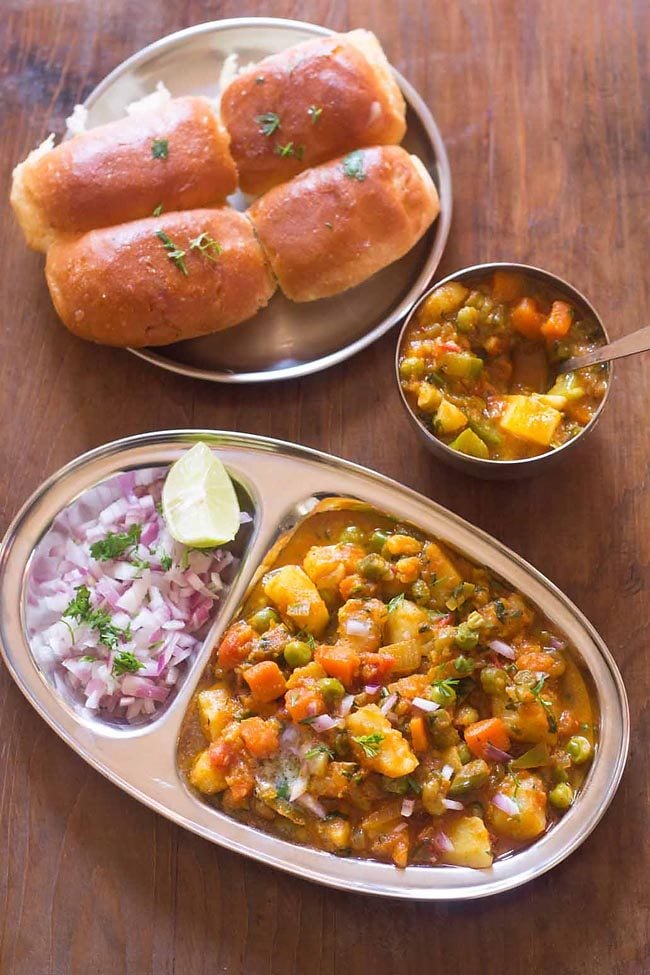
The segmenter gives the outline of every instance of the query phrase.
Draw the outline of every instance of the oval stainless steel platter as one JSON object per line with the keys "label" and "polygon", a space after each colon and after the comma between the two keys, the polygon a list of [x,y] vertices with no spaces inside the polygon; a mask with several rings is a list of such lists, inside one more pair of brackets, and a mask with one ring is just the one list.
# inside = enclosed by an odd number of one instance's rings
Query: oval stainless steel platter
{"label": "oval stainless steel platter", "polygon": [[[629,738],[629,715],[624,686],[613,658],[597,633],[576,607],[547,579],[500,543],[438,505],[391,480],[340,459],[308,449],[255,436],[207,431],[170,431],[141,435],[112,443],[85,454],[51,477],[27,502],[10,527],[0,548],[0,643],[5,662],[22,692],[51,727],[90,764],[128,793],[180,825],[216,843],[299,876],[345,890],[420,900],[472,899],[508,890],[541,875],[567,857],[596,826],[614,795],[625,765]],[[176,749],[183,716],[215,642],[236,611],[262,559],[280,535],[295,524],[325,495],[358,498],[443,540],[519,589],[568,637],[591,675],[600,710],[599,745],[585,784],[575,804],[556,826],[531,846],[481,871],[457,867],[410,867],[403,870],[379,862],[345,859],[290,843],[238,822],[204,803],[187,789],[177,768]],[[250,499],[254,519],[244,560],[202,648],[171,704],[152,723],[130,727],[112,724],[80,710],[59,694],[33,657],[25,631],[25,596],[32,554],[57,515],[89,489],[122,471],[170,465],[195,441],[203,440],[217,451],[243,495]]]}
{"label": "oval stainless steel platter", "polygon": [[[406,256],[359,286],[333,298],[296,305],[277,293],[269,305],[251,321],[224,332],[155,349],[131,350],[134,354],[162,368],[196,378],[228,383],[286,380],[322,370],[352,356],[382,336],[403,317],[427,285],[439,263],[448,236],[452,210],[451,174],[443,140],[429,109],[412,86],[395,71],[407,104],[407,132],[403,146],[420,157],[436,182],[441,202],[441,213],[431,229]],[[122,116],[127,105],[153,91],[161,80],[174,95],[200,94],[217,96],[219,73],[228,54],[237,53],[243,65],[317,36],[333,33],[326,28],[302,22],[270,18],[241,18],[200,24],[164,37],[132,56],[110,73],[86,99],[89,126],[101,124]],[[241,207],[241,197],[231,201]]]}

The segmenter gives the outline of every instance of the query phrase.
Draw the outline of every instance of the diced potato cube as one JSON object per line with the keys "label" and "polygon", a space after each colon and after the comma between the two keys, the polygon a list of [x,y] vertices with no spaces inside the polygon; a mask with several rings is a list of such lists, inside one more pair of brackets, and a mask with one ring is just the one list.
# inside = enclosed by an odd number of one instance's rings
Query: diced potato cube
{"label": "diced potato cube", "polygon": [[453,850],[440,854],[440,860],[445,863],[477,869],[491,868],[493,857],[488,831],[482,819],[474,816],[463,816],[446,825],[445,831],[453,846]]}
{"label": "diced potato cube", "polygon": [[[376,705],[366,705],[346,717],[346,728],[351,736],[356,758],[363,767],[392,778],[410,774],[419,764],[418,760],[401,733],[393,728],[389,721]],[[363,740],[358,742],[354,738]]]}
{"label": "diced potato cube", "polygon": [[442,401],[442,394],[438,388],[433,384],[423,381],[419,387],[417,403],[418,408],[424,412],[434,413]]}
{"label": "diced potato cube", "polygon": [[469,293],[468,289],[458,282],[449,282],[435,290],[425,301],[421,314],[425,322],[430,323],[439,321],[443,315],[454,312],[462,305]]}
{"label": "diced potato cube", "polygon": [[392,675],[399,676],[410,674],[416,671],[420,666],[422,655],[422,649],[421,645],[411,640],[407,640],[381,647],[381,653],[390,656],[393,661]]}
{"label": "diced potato cube", "polygon": [[225,727],[233,718],[236,708],[224,684],[220,684],[199,692],[197,702],[200,721],[205,737],[212,741],[216,741]]}
{"label": "diced potato cube", "polygon": [[443,398],[435,415],[435,422],[437,430],[442,433],[452,433],[465,427],[468,422],[467,418],[461,410],[449,401]]}
{"label": "diced potato cube", "polygon": [[[404,599],[397,603],[388,615],[385,630],[387,642],[392,645],[408,641],[420,646],[424,643],[423,636],[428,635],[420,632],[420,628],[429,621],[428,614],[424,609],[408,599]],[[388,651],[389,647],[384,647],[381,652]]]}
{"label": "diced potato cube", "polygon": [[303,569],[320,591],[336,590],[343,578],[354,571],[357,563],[365,554],[365,550],[358,545],[351,544],[317,545],[309,549],[303,561]]}
{"label": "diced potato cube", "polygon": [[209,751],[206,749],[197,756],[191,769],[189,777],[191,783],[196,789],[205,794],[209,795],[213,795],[227,789],[227,784],[224,772],[213,765],[209,757]]}
{"label": "diced potato cube", "polygon": [[562,418],[561,413],[552,407],[541,403],[539,399],[523,395],[513,395],[505,397],[506,408],[499,422],[501,428],[515,437],[540,446],[549,446],[556,429]]}
{"label": "diced potato cube", "polygon": [[432,589],[432,595],[437,605],[446,601],[463,580],[452,561],[437,543],[430,542],[425,545],[424,552],[426,563],[424,574]]}
{"label": "diced potato cube", "polygon": [[317,830],[324,847],[331,852],[349,848],[351,840],[351,824],[348,820],[341,817],[336,817],[317,824]]}
{"label": "diced potato cube", "polygon": [[263,581],[263,588],[266,595],[276,606],[283,617],[287,618],[299,629],[306,629],[317,637],[323,634],[329,620],[328,610],[315,585],[302,568],[296,565],[285,565],[267,574]]}
{"label": "diced potato cube", "polygon": [[287,689],[291,689],[306,683],[319,680],[327,676],[323,667],[317,661],[312,661],[302,667],[295,668],[288,678],[286,683]]}
{"label": "diced potato cube", "polygon": [[451,442],[450,447],[455,450],[470,456],[485,459],[489,459],[489,451],[487,446],[483,440],[472,430],[468,428],[461,432],[457,438]]}
{"label": "diced potato cube", "polygon": [[519,771],[516,776],[509,774],[502,779],[498,787],[500,793],[515,802],[519,809],[519,813],[509,813],[495,806],[493,801],[489,802],[486,811],[486,818],[491,829],[500,835],[520,841],[531,840],[543,833],[546,827],[546,808],[547,796],[541,779],[536,775]]}

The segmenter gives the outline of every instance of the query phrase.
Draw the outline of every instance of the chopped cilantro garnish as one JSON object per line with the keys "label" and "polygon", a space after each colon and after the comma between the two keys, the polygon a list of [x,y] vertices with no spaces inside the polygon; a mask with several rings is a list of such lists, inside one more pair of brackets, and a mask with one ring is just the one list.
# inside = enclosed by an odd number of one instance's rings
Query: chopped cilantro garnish
{"label": "chopped cilantro garnish", "polygon": [[271,136],[276,130],[280,128],[280,118],[275,112],[269,112],[256,116],[255,120],[258,124],[260,128],[260,132],[267,137]]}
{"label": "chopped cilantro garnish", "polygon": [[325,743],[318,743],[307,751],[304,757],[308,760],[316,757],[322,754],[327,754],[331,758],[333,758],[333,752]]}
{"label": "chopped cilantro garnish", "polygon": [[276,144],[275,149],[275,153],[283,157],[295,157],[302,161],[305,149],[304,145],[293,146],[295,145],[292,141],[284,145]]}
{"label": "chopped cilantro garnish", "polygon": [[364,168],[364,158],[362,150],[354,150],[345,156],[343,163],[343,173],[349,178],[359,181],[365,180],[366,176]]}
{"label": "chopped cilantro garnish", "polygon": [[76,595],[66,608],[62,615],[77,622],[77,624],[84,624],[98,631],[98,641],[112,650],[116,650],[120,640],[130,638],[130,628],[122,629],[114,625],[109,614],[104,610],[93,609],[90,602],[90,592],[87,586],[83,585],[76,587]]}
{"label": "chopped cilantro garnish", "polygon": [[163,138],[153,138],[151,146],[151,153],[153,158],[158,159],[167,159],[169,152],[168,140]]}
{"label": "chopped cilantro garnish", "polygon": [[136,546],[139,542],[142,529],[142,524],[133,524],[125,533],[115,533],[109,532],[104,539],[92,543],[90,547],[90,553],[93,558],[99,561],[104,561],[117,558],[122,555],[128,550]]}
{"label": "chopped cilantro garnish", "polygon": [[288,800],[290,792],[289,787],[286,781],[282,781],[276,785],[276,797],[281,799]]}
{"label": "chopped cilantro garnish", "polygon": [[403,603],[405,599],[405,593],[400,593],[391,599],[388,604],[387,609],[388,613],[392,613],[396,609]]}
{"label": "chopped cilantro garnish", "polygon": [[532,694],[545,711],[549,731],[553,734],[557,732],[557,723],[552,708],[552,703],[548,700],[543,698],[541,695],[546,679],[546,674],[541,674],[535,685],[530,688]]}
{"label": "chopped cilantro garnish", "polygon": [[168,257],[186,277],[188,273],[184,260],[186,251],[178,247],[169,237],[165,232],[159,230],[154,233],[162,243],[165,249],[168,253]]}
{"label": "chopped cilantro garnish", "polygon": [[160,203],[155,208],[152,215],[155,217],[157,217],[161,215],[163,211],[163,205],[164,204]]}
{"label": "chopped cilantro garnish", "polygon": [[297,640],[305,643],[309,646],[312,651],[316,649],[316,641],[312,633],[305,629],[301,629],[296,633],[295,638]]}
{"label": "chopped cilantro garnish", "polygon": [[308,113],[311,119],[312,124],[316,124],[324,110],[320,107],[312,105],[308,109]]}
{"label": "chopped cilantro garnish", "polygon": [[197,250],[210,260],[215,261],[222,252],[222,248],[220,244],[205,231],[190,241],[190,250]]}
{"label": "chopped cilantro garnish", "polygon": [[138,660],[132,652],[124,650],[117,654],[113,661],[112,673],[116,676],[121,676],[126,673],[134,673],[144,666],[142,662]]}
{"label": "chopped cilantro garnish", "polygon": [[356,742],[362,749],[367,758],[373,758],[377,756],[379,752],[381,743],[385,736],[379,733],[373,733],[368,735],[352,736],[352,740]]}
{"label": "chopped cilantro garnish", "polygon": [[171,556],[167,554],[161,554],[159,559],[161,567],[164,571],[168,571],[172,567],[173,561]]}

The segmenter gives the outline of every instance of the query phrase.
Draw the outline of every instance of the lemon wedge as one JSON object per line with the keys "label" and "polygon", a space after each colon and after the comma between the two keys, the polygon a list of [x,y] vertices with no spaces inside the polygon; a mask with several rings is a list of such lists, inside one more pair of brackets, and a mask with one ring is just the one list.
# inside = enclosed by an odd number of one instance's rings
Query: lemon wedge
{"label": "lemon wedge", "polygon": [[234,539],[240,527],[240,510],[233,484],[223,464],[204,442],[198,442],[171,466],[162,491],[162,510],[169,532],[177,541],[188,546],[199,548],[214,547]]}

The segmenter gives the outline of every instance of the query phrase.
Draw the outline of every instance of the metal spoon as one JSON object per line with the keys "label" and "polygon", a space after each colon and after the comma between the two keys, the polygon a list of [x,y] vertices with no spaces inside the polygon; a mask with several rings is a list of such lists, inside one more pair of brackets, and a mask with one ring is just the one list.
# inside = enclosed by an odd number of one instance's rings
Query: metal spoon
{"label": "metal spoon", "polygon": [[586,366],[609,361],[641,352],[650,350],[650,325],[640,329],[586,354],[567,359],[556,366],[556,373],[561,374],[573,371]]}

